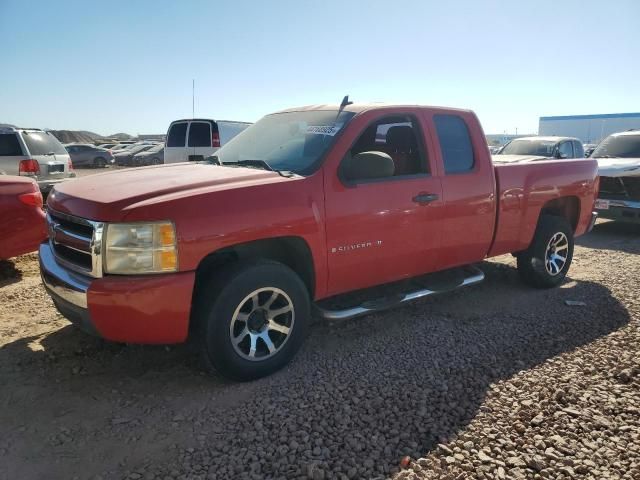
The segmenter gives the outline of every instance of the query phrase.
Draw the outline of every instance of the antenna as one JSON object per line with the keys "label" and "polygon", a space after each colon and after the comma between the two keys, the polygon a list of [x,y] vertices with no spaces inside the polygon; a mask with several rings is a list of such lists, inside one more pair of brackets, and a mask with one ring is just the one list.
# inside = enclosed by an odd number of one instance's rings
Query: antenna
{"label": "antenna", "polygon": [[340,105],[340,110],[349,105],[353,104],[353,102],[349,101],[349,95],[345,95]]}
{"label": "antenna", "polygon": [[344,108],[349,105],[353,104],[353,102],[349,101],[349,95],[345,95],[343,99],[338,110],[338,114],[336,115],[336,119],[337,119]]}
{"label": "antenna", "polygon": [[195,118],[195,79],[192,79],[192,118]]}

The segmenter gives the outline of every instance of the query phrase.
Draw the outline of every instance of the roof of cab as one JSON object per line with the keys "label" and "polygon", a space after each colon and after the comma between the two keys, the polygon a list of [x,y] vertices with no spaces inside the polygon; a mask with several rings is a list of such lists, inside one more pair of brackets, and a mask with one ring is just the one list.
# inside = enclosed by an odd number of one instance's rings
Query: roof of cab
{"label": "roof of cab", "polygon": [[219,120],[200,118],[187,118],[185,119],[178,119],[171,122],[173,125],[173,123],[182,122],[197,121],[208,122],[214,122],[216,123],[221,122],[230,123],[247,124],[251,124],[251,122],[242,121],[230,120]]}
{"label": "roof of cab", "polygon": [[640,135],[640,129],[631,129],[630,130],[614,133],[610,135],[612,136],[635,136]]}
{"label": "roof of cab", "polygon": [[[467,109],[462,109],[447,107],[410,104],[392,104],[381,102],[372,102],[370,103],[352,103],[342,108],[343,111],[358,113],[371,110],[379,110],[400,108],[423,109],[438,109],[461,112],[472,113],[472,111]],[[336,104],[318,104],[314,105],[310,105],[288,108],[273,113],[283,113],[309,111],[336,111],[340,109],[340,105]]]}
{"label": "roof of cab", "polygon": [[577,137],[554,136],[530,136],[528,137],[520,137],[512,139],[515,140],[521,140],[532,141],[536,140],[547,141],[551,141],[556,142],[566,140],[573,140],[580,141]]}

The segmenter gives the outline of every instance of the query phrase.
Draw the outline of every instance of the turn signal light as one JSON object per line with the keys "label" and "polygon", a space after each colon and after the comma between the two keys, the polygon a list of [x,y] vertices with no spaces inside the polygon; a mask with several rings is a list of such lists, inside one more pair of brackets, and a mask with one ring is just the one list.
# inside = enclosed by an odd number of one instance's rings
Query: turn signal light
{"label": "turn signal light", "polygon": [[23,204],[39,208],[43,208],[43,198],[41,193],[38,191],[36,192],[28,193],[19,195],[18,198]]}
{"label": "turn signal light", "polygon": [[220,147],[220,137],[218,132],[213,132],[212,135],[212,147]]}
{"label": "turn signal light", "polygon": [[31,176],[40,174],[40,166],[37,160],[30,159],[20,161],[19,166],[19,175],[29,175]]}

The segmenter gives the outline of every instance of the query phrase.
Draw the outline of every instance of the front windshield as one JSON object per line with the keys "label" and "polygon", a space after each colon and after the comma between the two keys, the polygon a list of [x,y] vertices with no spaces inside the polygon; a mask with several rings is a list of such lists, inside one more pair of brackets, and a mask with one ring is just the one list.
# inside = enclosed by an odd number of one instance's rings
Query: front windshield
{"label": "front windshield", "polygon": [[605,158],[609,157],[632,158],[640,158],[640,135],[621,135],[617,136],[609,136],[597,146],[591,155],[592,158]]}
{"label": "front windshield", "polygon": [[553,156],[553,151],[556,144],[555,141],[532,139],[517,139],[512,141],[504,147],[500,154],[505,155],[531,155],[549,157]]}
{"label": "front windshield", "polygon": [[215,153],[221,164],[230,164],[246,161],[265,162],[270,168],[280,171],[289,171],[304,175],[310,173],[316,163],[333,143],[335,137],[355,114],[350,112],[332,110],[306,111],[290,112],[268,115],[249,127]]}

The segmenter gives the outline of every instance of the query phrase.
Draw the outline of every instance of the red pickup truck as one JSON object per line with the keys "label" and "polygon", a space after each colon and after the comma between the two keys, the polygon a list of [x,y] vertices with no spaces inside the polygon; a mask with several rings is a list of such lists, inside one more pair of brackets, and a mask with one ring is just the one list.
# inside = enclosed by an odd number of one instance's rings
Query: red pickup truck
{"label": "red pickup truck", "polygon": [[0,175],[0,260],[6,259],[38,250],[39,245],[47,236],[47,232],[43,207],[43,198],[38,185],[34,179],[28,177]]}
{"label": "red pickup truck", "polygon": [[[48,198],[49,241],[40,246],[41,273],[45,285],[61,313],[89,331],[113,341],[140,343],[175,343],[193,339],[199,346],[207,365],[230,377],[245,380],[268,374],[287,364],[303,341],[314,308],[325,318],[340,319],[352,317],[481,280],[482,272],[468,265],[499,254],[514,253],[523,280],[536,287],[552,287],[562,282],[571,262],[575,237],[589,231],[595,219],[593,208],[597,190],[597,163],[593,160],[554,160],[493,166],[481,126],[472,111],[418,106],[354,105],[345,100],[341,106],[315,106],[292,109],[268,115],[239,135],[204,162],[166,165],[95,175],[58,185]],[[380,298],[366,298],[360,304],[335,307],[334,297],[340,294],[447,270],[446,282],[405,281],[406,289]]]}

